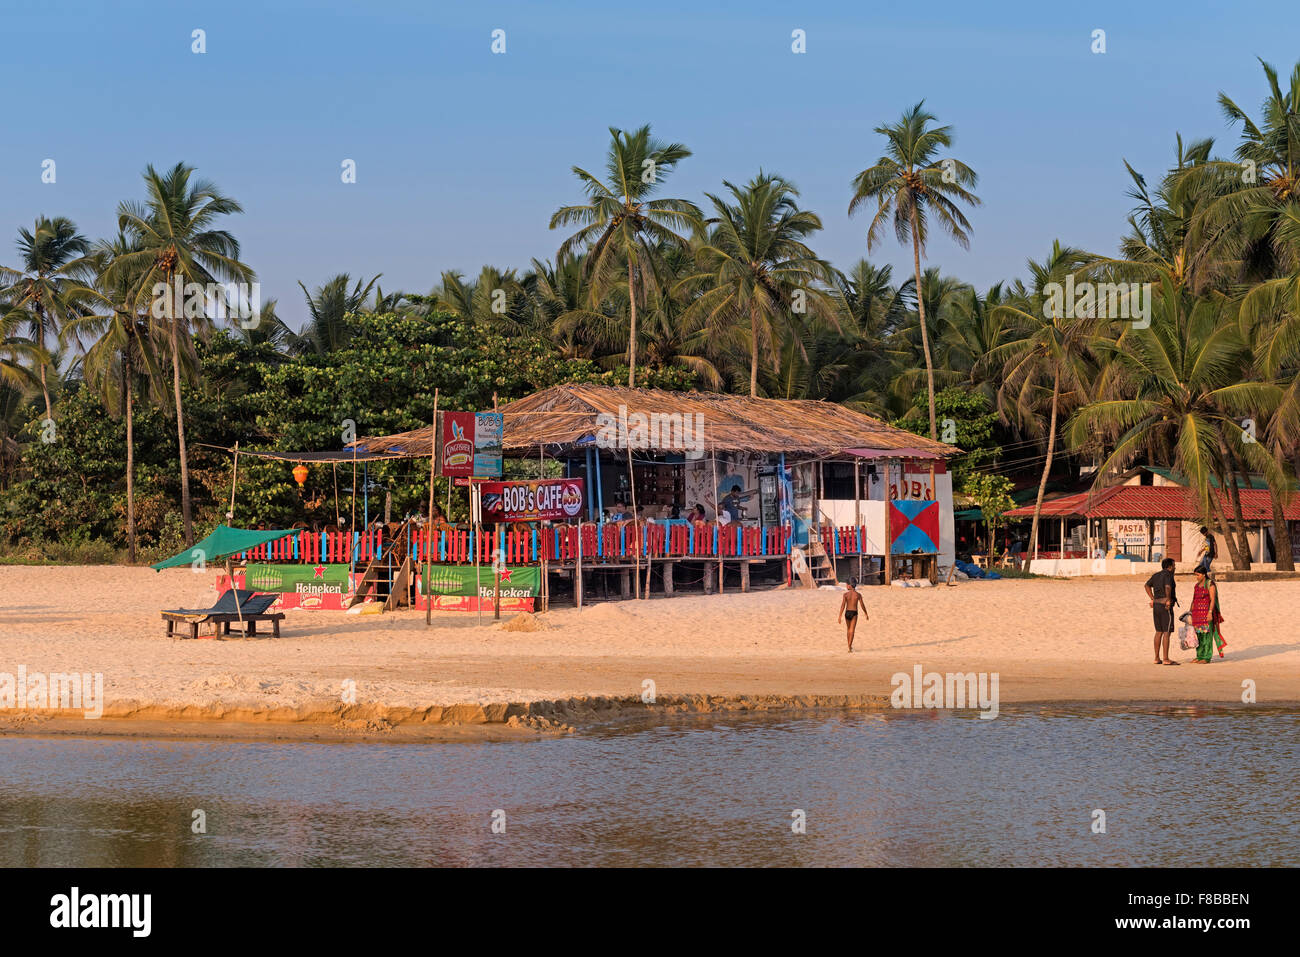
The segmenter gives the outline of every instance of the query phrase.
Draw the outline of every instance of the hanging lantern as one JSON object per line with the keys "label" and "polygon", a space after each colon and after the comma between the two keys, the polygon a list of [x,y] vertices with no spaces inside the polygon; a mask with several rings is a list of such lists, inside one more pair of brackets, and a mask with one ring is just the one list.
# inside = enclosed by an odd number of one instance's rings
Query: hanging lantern
{"label": "hanging lantern", "polygon": [[299,462],[292,471],[293,476],[300,488],[303,487],[308,476],[309,472],[308,468],[303,464]]}

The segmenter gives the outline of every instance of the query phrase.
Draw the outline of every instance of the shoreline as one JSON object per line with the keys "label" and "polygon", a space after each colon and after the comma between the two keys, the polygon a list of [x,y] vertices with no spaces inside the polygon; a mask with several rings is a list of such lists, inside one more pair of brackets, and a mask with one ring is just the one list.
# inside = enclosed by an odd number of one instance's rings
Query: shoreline
{"label": "shoreline", "polygon": [[[103,718],[91,719],[52,710],[0,714],[0,737],[138,738],[180,740],[309,741],[319,743],[443,743],[451,741],[500,741],[558,737],[622,723],[649,723],[682,716],[726,715],[803,717],[843,712],[952,712],[977,717],[979,708],[893,708],[887,695],[696,695],[669,695],[648,706],[633,696],[621,699],[603,697],[476,705],[433,706],[428,709],[359,705],[338,708],[272,709],[128,704],[107,706]],[[1233,698],[1146,698],[1134,696],[1107,698],[1052,697],[1000,701],[1000,709],[1019,713],[1029,710],[1114,711],[1132,707],[1142,709],[1271,710],[1300,707],[1300,700],[1270,700],[1266,706],[1247,704]]]}
{"label": "shoreline", "polygon": [[[1139,578],[975,581],[926,589],[863,588],[869,618],[860,620],[853,654],[846,654],[838,591],[789,589],[612,602],[481,624],[475,616],[444,612],[427,628],[421,611],[357,617],[331,612],[289,611],[279,638],[188,639],[165,638],[158,609],[210,605],[213,579],[182,569],[164,573],[109,566],[0,566],[0,686],[6,673],[102,675],[102,718],[93,721],[43,710],[0,707],[0,735],[39,733],[93,735],[147,728],[183,736],[290,735],[325,740],[417,740],[561,733],[648,710],[640,696],[653,692],[655,714],[888,708],[895,673],[972,673],[998,676],[997,706],[1214,706],[1242,704],[1252,690],[1259,707],[1300,707],[1300,582],[1241,582],[1223,586],[1227,657],[1201,667],[1153,667],[1150,611]],[[1170,657],[1188,664],[1194,653],[1178,649],[1176,635]]]}

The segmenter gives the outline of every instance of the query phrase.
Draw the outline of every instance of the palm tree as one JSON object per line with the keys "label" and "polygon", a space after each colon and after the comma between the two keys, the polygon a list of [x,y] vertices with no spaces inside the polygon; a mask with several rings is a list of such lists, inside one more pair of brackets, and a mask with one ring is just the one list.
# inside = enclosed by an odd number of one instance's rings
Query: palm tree
{"label": "palm tree", "polygon": [[620,321],[621,310],[615,310],[608,300],[595,303],[585,265],[586,253],[561,259],[555,264],[534,259],[525,287],[540,329],[551,339],[561,355],[566,358],[591,358],[597,349],[607,341],[622,341],[626,333],[626,324]]}
{"label": "palm tree", "polygon": [[853,355],[850,361],[854,374],[845,384],[846,390],[839,401],[858,410],[888,417],[886,392],[894,377],[895,367],[890,345],[907,321],[916,283],[910,278],[896,287],[893,282],[891,265],[875,266],[860,258],[846,274],[837,273],[836,281],[843,317],[841,326],[851,345]]}
{"label": "palm tree", "polygon": [[29,338],[15,335],[22,318],[20,313],[10,313],[0,301],[0,487],[5,487],[20,459],[20,451],[16,436],[25,423],[27,400],[40,382],[32,369],[49,360],[48,352]]}
{"label": "palm tree", "polygon": [[129,269],[109,270],[117,258],[139,250],[139,242],[122,231],[115,238],[96,243],[95,254],[98,271],[98,292],[108,307],[108,315],[82,317],[77,323],[77,334],[89,333],[97,338],[86,351],[82,365],[86,381],[99,390],[108,409],[115,414],[120,407],[124,420],[126,439],[126,519],[129,562],[135,562],[137,542],[135,514],[134,413],[137,378],[142,371],[151,383],[160,382],[163,376],[154,345],[161,331],[146,309],[142,310],[134,292],[144,263],[137,262],[135,275]]}
{"label": "palm tree", "polygon": [[1071,404],[1079,403],[1094,372],[1089,362],[1099,320],[1091,316],[1071,316],[1055,302],[1049,288],[1091,258],[1080,250],[1062,246],[1057,240],[1045,263],[1028,262],[1032,286],[1015,285],[1011,302],[998,306],[994,313],[1010,320],[1017,327],[1008,341],[990,352],[987,361],[1001,365],[1002,382],[998,391],[998,408],[1004,420],[1009,419],[1035,428],[1047,401],[1046,453],[1036,498],[1029,550],[1031,556],[1037,553],[1039,520],[1046,487],[1054,460],[1063,395],[1068,392]]}
{"label": "palm tree", "polygon": [[[1240,380],[1241,361],[1246,345],[1237,326],[1226,313],[1224,297],[1191,298],[1166,277],[1154,304],[1149,328],[1129,327],[1114,339],[1098,340],[1093,346],[1117,371],[1126,395],[1089,402],[1076,412],[1068,427],[1068,438],[1078,446],[1099,432],[1117,434],[1114,449],[1098,469],[1098,482],[1143,452],[1153,460],[1172,464],[1197,492],[1203,516],[1212,516],[1224,538],[1235,568],[1248,567],[1248,554],[1243,555],[1220,499],[1210,491],[1213,483],[1226,490],[1231,464],[1226,458],[1227,445],[1242,433],[1237,416],[1253,414],[1254,410],[1276,407],[1281,390],[1274,384]],[[1281,480],[1280,470],[1261,443],[1239,443],[1239,454],[1273,484]]]}
{"label": "palm tree", "polygon": [[[63,217],[50,218],[37,217],[33,229],[20,228],[18,246],[21,256],[20,269],[0,269],[0,282],[6,283],[0,294],[8,303],[9,310],[22,318],[29,330],[29,337],[44,349],[52,338],[62,343],[64,339],[63,326],[92,307],[93,292],[86,283],[93,274],[90,241],[80,234],[72,221]],[[52,417],[52,405],[47,377],[48,359],[39,362],[39,376],[47,420]]]}
{"label": "palm tree", "polygon": [[251,346],[266,344],[278,352],[285,352],[297,346],[300,339],[278,315],[278,299],[268,298],[261,302],[255,323],[247,324],[240,322],[239,332],[245,343]]}
{"label": "palm tree", "polygon": [[774,363],[782,326],[791,325],[795,317],[818,318],[838,325],[838,303],[829,288],[836,276],[828,263],[817,257],[804,240],[823,226],[818,216],[797,206],[798,191],[786,179],[761,172],[742,188],[724,180],[732,201],[707,193],[715,211],[707,238],[697,249],[697,273],[680,281],[676,289],[698,291],[683,317],[686,322],[700,325],[713,343],[744,342],[749,346],[750,395],[758,396],[759,352],[764,345]]}
{"label": "palm tree", "polygon": [[934,395],[933,367],[925,315],[921,265],[932,215],[942,230],[964,248],[969,247],[970,224],[958,203],[979,206],[980,200],[966,188],[977,185],[978,175],[962,161],[938,157],[941,150],[951,148],[953,138],[950,126],[932,127],[935,116],[924,110],[924,100],[905,112],[898,123],[879,126],[874,131],[887,137],[886,150],[873,166],[860,172],[853,181],[854,194],[848,209],[850,216],[867,200],[876,200],[877,208],[867,232],[868,252],[879,239],[890,218],[898,242],[912,241],[923,352],[927,371],[927,388],[931,438],[938,440]]}
{"label": "palm tree", "polygon": [[[916,397],[922,394],[923,386],[934,385],[941,389],[961,380],[962,375],[939,363],[939,368],[929,367],[924,384],[915,359],[919,351],[923,356],[928,342],[931,358],[951,320],[951,312],[971,291],[969,285],[952,276],[944,276],[938,267],[928,267],[923,274],[923,296],[916,302],[917,310],[891,339],[891,347],[895,354],[895,361],[902,360],[905,364],[891,382],[891,390],[906,409],[909,419],[917,406]],[[897,354],[901,347],[903,355]]]}
{"label": "palm tree", "polygon": [[300,333],[291,340],[293,351],[301,354],[312,353],[323,355],[342,349],[347,345],[349,334],[344,317],[362,308],[365,299],[381,276],[377,275],[364,284],[359,278],[352,289],[348,288],[351,278],[347,272],[334,276],[311,293],[300,280],[299,285],[303,292],[310,317]]}
{"label": "palm tree", "polygon": [[439,307],[469,320],[487,325],[497,325],[506,335],[520,335],[532,329],[536,318],[535,306],[516,271],[487,265],[482,267],[476,279],[466,280],[458,271],[449,271],[442,274],[440,287],[431,293]]}
{"label": "palm tree", "polygon": [[589,199],[586,204],[561,207],[550,219],[550,229],[576,224],[582,227],[562,243],[556,257],[558,262],[584,249],[590,251],[585,263],[593,279],[593,294],[599,297],[609,290],[625,267],[630,311],[628,342],[629,387],[634,387],[637,358],[637,306],[647,287],[656,283],[653,259],[656,250],[666,245],[686,246],[687,242],[678,231],[700,226],[699,208],[687,200],[651,197],[680,161],[692,154],[681,143],[666,144],[652,138],[649,124],[630,133],[610,127],[611,141],[606,160],[607,183],[578,166],[571,167]]}
{"label": "palm tree", "polygon": [[[108,269],[107,283],[120,282],[119,274],[138,276],[132,299],[133,312],[153,295],[151,313],[163,312],[168,321],[179,454],[185,544],[193,544],[193,534],[188,462],[181,388],[182,376],[181,342],[184,337],[187,353],[192,352],[192,331],[204,332],[210,323],[205,311],[193,316],[170,293],[176,280],[208,286],[222,280],[252,282],[254,271],[239,260],[239,243],[230,232],[215,227],[220,217],[243,212],[237,201],[224,195],[208,180],[192,180],[195,169],[180,162],[162,175],[149,165],[144,174],[147,198],[143,203],[125,202],[118,207],[119,226],[139,248],[116,257]],[[169,292],[159,300],[156,287]]]}

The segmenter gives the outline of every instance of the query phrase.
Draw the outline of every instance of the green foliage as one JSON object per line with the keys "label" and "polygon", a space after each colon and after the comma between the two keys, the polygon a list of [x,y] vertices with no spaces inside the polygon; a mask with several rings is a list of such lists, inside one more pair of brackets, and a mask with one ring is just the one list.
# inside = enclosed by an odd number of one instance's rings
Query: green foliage
{"label": "green foliage", "polygon": [[[987,396],[979,392],[970,392],[958,387],[949,387],[936,394],[935,402],[940,438],[962,449],[964,453],[953,462],[954,482],[960,485],[962,478],[972,471],[997,460],[1003,451],[994,435],[998,416],[991,409]],[[926,397],[920,395],[914,410],[918,415],[895,421],[894,425],[921,435],[928,435],[928,422],[918,416],[926,414],[921,405]]]}
{"label": "green foliage", "polygon": [[[197,385],[184,387],[196,523],[203,530],[226,519],[230,504],[233,458],[226,450],[238,442],[242,450],[319,451],[342,449],[348,419],[358,436],[390,434],[430,424],[437,390],[441,410],[485,410],[530,393],[563,382],[621,383],[626,369],[601,370],[589,360],[561,358],[541,339],[512,337],[493,325],[437,311],[424,315],[364,312],[346,317],[346,344],[335,351],[288,356],[269,345],[222,332],[194,343],[200,371]],[[0,540],[41,555],[41,543],[101,540],[116,546],[125,544],[125,430],[122,418],[106,415],[100,395],[82,387],[62,396],[54,443],[41,443],[37,417],[21,430],[23,476],[0,500]],[[291,477],[292,464],[240,455],[232,521],[245,526],[330,523],[351,517],[352,467],[311,464],[305,488],[299,489]],[[137,525],[142,561],[177,551],[182,543],[174,418],[171,412],[137,403],[135,412]],[[393,517],[428,508],[428,461],[401,460],[357,470],[357,523],[362,522],[367,478],[371,519],[381,513],[389,493]],[[692,385],[687,372],[642,369],[643,385],[677,390]],[[453,489],[451,518],[466,514],[463,489]],[[446,507],[448,484],[437,480],[437,501]]]}
{"label": "green foliage", "polygon": [[990,546],[995,537],[996,530],[1008,523],[1002,514],[1015,506],[1011,493],[1014,485],[1007,477],[993,473],[969,472],[965,477],[960,488],[960,492],[975,502],[982,511],[989,538]]}

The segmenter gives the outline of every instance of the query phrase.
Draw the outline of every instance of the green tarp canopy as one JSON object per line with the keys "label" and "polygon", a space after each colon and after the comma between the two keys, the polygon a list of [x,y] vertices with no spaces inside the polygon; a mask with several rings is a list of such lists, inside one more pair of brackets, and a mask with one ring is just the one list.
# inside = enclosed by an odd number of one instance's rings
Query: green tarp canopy
{"label": "green tarp canopy", "polygon": [[220,524],[213,532],[190,548],[186,549],[174,556],[151,566],[155,571],[176,567],[219,561],[260,545],[298,534],[302,529],[266,530],[238,529]]}

